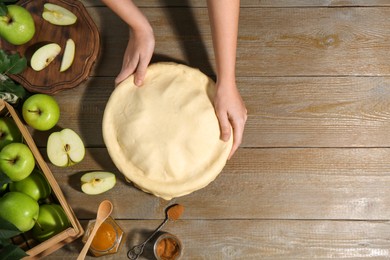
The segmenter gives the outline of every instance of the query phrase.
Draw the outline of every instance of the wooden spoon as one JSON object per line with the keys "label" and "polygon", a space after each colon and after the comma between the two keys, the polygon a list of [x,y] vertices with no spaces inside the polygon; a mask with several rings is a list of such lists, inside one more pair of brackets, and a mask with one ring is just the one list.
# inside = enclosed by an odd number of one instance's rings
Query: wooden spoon
{"label": "wooden spoon", "polygon": [[77,259],[78,260],[83,260],[85,257],[87,253],[91,243],[98,229],[101,225],[110,215],[113,209],[113,207],[112,203],[108,200],[103,200],[100,204],[98,208],[96,220],[93,228],[84,246]]}

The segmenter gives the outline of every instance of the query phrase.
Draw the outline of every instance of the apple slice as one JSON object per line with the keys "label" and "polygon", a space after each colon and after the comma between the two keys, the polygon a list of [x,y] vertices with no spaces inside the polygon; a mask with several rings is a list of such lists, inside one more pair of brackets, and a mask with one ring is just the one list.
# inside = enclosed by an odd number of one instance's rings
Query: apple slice
{"label": "apple slice", "polygon": [[82,161],[85,155],[85,147],[83,142],[79,135],[68,127],[58,132],[51,133],[48,139],[47,146],[47,154],[50,161],[55,165],[61,167],[66,167],[71,166]]}
{"label": "apple slice", "polygon": [[61,72],[63,72],[67,70],[72,64],[74,59],[75,53],[75,43],[72,39],[68,39],[65,47],[63,57],[61,62],[60,71]]}
{"label": "apple slice", "polygon": [[115,186],[116,182],[116,177],[113,173],[109,172],[91,172],[84,174],[81,178],[81,188],[83,192],[87,194],[92,195],[100,194],[107,191],[111,189]]}
{"label": "apple slice", "polygon": [[42,15],[43,19],[44,19],[50,23],[55,25],[59,25],[64,26],[74,24],[77,20],[77,16],[73,13],[67,9],[61,6],[55,4],[49,3],[45,3],[44,5],[44,9]]}
{"label": "apple slice", "polygon": [[30,63],[32,69],[36,71],[40,71],[47,67],[57,56],[61,51],[61,47],[56,43],[50,43],[41,47],[34,52],[31,58]]}

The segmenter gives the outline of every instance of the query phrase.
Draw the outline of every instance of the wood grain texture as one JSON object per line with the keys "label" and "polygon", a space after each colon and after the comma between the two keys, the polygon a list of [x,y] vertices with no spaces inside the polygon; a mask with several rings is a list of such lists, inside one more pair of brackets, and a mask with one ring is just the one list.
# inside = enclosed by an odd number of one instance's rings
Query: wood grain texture
{"label": "wood grain texture", "polygon": [[[390,62],[387,55],[390,44],[388,40],[390,34],[384,25],[390,15],[390,10],[386,8],[373,7],[369,8],[245,8],[241,10],[238,51],[237,56],[237,75],[242,76],[361,76],[390,75]],[[163,60],[176,60],[192,66],[201,68],[206,74],[214,75],[215,68],[208,17],[207,8],[143,8],[144,13],[149,19],[154,29],[156,40],[156,47],[154,61]],[[101,76],[114,76],[119,73],[122,57],[128,37],[128,28],[120,19],[112,15],[111,11],[106,8],[97,8],[90,12],[97,24],[102,35],[103,52],[101,60],[111,60],[117,62],[109,63],[105,62],[98,65],[95,72]]]}
{"label": "wood grain texture", "polygon": [[[242,147],[390,147],[390,131],[388,131],[390,124],[390,88],[390,78],[386,77],[239,77],[237,83],[248,110],[249,117],[246,127]],[[72,128],[81,134],[87,146],[96,147],[104,147],[101,125],[106,102],[114,88],[114,77],[91,77],[86,83],[71,91],[66,91],[55,96],[59,103],[61,110],[61,117],[58,126]],[[49,132],[34,131],[34,137],[38,146],[45,147]]]}
{"label": "wood grain texture", "polygon": [[[205,188],[186,196],[177,198],[172,201],[166,201],[140,191],[127,182],[114,166],[105,148],[90,148],[83,162],[76,167],[64,168],[51,168],[59,183],[67,184],[62,187],[66,197],[81,219],[93,218],[95,207],[101,199],[108,198],[114,203],[116,218],[149,219],[157,218],[170,203],[182,203],[187,209],[185,218],[196,219],[327,219],[384,220],[390,218],[387,206],[390,202],[390,196],[386,188],[390,185],[390,163],[387,159],[390,155],[389,149],[369,149],[365,148],[353,149],[322,149],[318,148],[270,149],[241,149],[227,165],[215,181]],[[104,170],[114,172],[118,179],[115,189],[98,196],[92,196],[81,193],[80,178],[83,173],[93,170]],[[85,203],[79,204],[80,199]],[[123,198],[124,193],[128,199]]]}
{"label": "wood grain texture", "polygon": [[[389,222],[351,221],[317,221],[253,220],[220,220],[216,221],[210,220],[199,221],[195,220],[180,220],[176,222],[167,224],[164,231],[177,235],[182,241],[184,245],[185,259],[213,259],[217,260],[234,259],[246,259],[250,260],[267,259],[348,259],[360,258],[367,259],[374,255],[376,259],[384,259],[390,256],[388,248],[388,234],[390,230]],[[119,220],[119,224],[131,237],[123,244],[119,253],[104,259],[121,259],[133,245],[140,242],[159,224],[161,220],[144,221],[140,220]],[[82,247],[79,243],[68,245],[51,255],[49,259],[74,259],[70,252],[77,251]],[[152,254],[151,244],[147,244],[144,255],[140,259],[153,259]],[[95,259],[88,255],[86,259]]]}
{"label": "wood grain texture", "polygon": [[[388,51],[390,46],[388,24],[390,15],[389,2],[382,0],[364,1],[242,0],[237,67],[237,84],[248,110],[249,116],[241,147],[214,182],[203,189],[186,196],[166,201],[140,191],[126,181],[110,159],[102,139],[101,123],[105,105],[114,87],[114,79],[120,69],[128,35],[128,27],[99,1],[85,0],[89,12],[98,26],[102,41],[100,58],[88,80],[76,88],[56,94],[62,113],[58,127],[46,132],[31,131],[45,158],[47,136],[52,132],[67,127],[77,131],[85,142],[87,149],[86,157],[80,164],[66,168],[59,168],[49,164],[67,199],[84,225],[94,217],[99,203],[104,199],[110,199],[114,205],[113,215],[124,229],[127,237],[120,253],[101,259],[124,259],[126,251],[134,244],[139,242],[162,221],[164,209],[175,202],[185,205],[184,216],[175,223],[168,223],[165,230],[179,236],[185,244],[185,259],[390,259],[389,227],[390,145],[389,141],[390,81]],[[137,1],[154,27],[157,44],[153,62],[164,60],[176,61],[197,67],[212,77],[215,69],[206,5],[205,1]],[[84,173],[96,170],[112,171],[118,177],[115,188],[101,195],[92,196],[81,193],[80,178]],[[83,244],[78,240],[51,255],[46,259],[75,259]],[[152,259],[149,249],[143,259]]]}
{"label": "wood grain texture", "polygon": [[[300,7],[323,7],[346,6],[350,6],[354,7],[359,6],[390,6],[390,3],[386,0],[369,0],[371,1],[363,0],[240,0],[240,6],[243,7]],[[163,0],[165,1],[157,0],[134,0],[133,2],[140,7],[176,7],[180,6],[201,7],[207,7],[207,2],[203,0]],[[87,6],[105,6],[100,0],[81,0],[82,3]]]}

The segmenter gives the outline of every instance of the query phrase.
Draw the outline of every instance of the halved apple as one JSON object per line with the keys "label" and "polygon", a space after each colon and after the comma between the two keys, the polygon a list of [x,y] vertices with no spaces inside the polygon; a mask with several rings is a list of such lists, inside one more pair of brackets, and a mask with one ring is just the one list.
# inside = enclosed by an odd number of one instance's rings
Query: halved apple
{"label": "halved apple", "polygon": [[64,26],[74,24],[77,20],[77,16],[73,13],[67,9],[61,6],[55,4],[49,3],[45,3],[44,5],[44,9],[42,15],[43,19],[55,25],[59,25]]}
{"label": "halved apple", "polygon": [[74,59],[75,53],[75,43],[72,39],[68,39],[65,46],[63,57],[61,62],[60,71],[61,72],[63,72],[67,70],[72,64]]}
{"label": "halved apple", "polygon": [[48,43],[50,44],[46,44],[35,51],[32,56],[30,61],[30,65],[32,69],[36,71],[40,71],[47,67],[57,56],[61,51],[61,47],[56,43]]}
{"label": "halved apple", "polygon": [[92,195],[100,194],[107,191],[111,189],[115,186],[116,182],[116,177],[113,173],[109,172],[91,172],[84,174],[81,178],[81,188],[83,192],[87,194]]}
{"label": "halved apple", "polygon": [[62,167],[66,167],[71,166],[82,161],[85,155],[85,147],[83,142],[79,135],[71,129],[66,128],[58,132],[51,133],[48,139],[47,146],[47,154],[50,162],[57,166]]}

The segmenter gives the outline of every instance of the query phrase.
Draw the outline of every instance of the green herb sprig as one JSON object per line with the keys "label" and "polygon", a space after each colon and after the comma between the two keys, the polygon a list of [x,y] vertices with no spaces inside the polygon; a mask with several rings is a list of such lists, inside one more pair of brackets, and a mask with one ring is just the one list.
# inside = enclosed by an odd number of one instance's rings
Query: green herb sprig
{"label": "green herb sprig", "polygon": [[19,99],[23,99],[27,93],[25,89],[21,85],[17,83],[8,76],[11,74],[18,74],[24,71],[27,66],[27,62],[26,58],[17,53],[9,53],[5,51],[0,49],[0,98],[5,100],[10,103],[15,104]]}
{"label": "green herb sprig", "polygon": [[12,243],[11,238],[21,233],[13,224],[8,221],[1,218],[0,219],[0,259],[5,260],[13,260],[20,259],[28,255],[26,253],[23,249]]}

